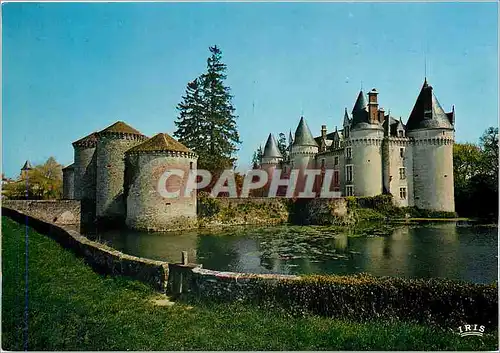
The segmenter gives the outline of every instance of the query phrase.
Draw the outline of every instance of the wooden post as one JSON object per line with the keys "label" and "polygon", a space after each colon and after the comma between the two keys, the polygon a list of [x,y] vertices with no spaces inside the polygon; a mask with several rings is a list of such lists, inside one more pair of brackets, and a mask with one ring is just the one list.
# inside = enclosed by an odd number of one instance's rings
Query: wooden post
{"label": "wooden post", "polygon": [[182,251],[181,262],[183,265],[187,265],[188,263],[188,255],[187,251]]}

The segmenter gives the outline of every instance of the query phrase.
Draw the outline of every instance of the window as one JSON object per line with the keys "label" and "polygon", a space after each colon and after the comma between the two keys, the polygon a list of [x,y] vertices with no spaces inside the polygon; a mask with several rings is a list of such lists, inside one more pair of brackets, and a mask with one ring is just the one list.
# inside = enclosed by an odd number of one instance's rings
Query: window
{"label": "window", "polygon": [[400,148],[400,157],[403,158],[404,158],[404,148]]}
{"label": "window", "polygon": [[352,152],[351,147],[347,147],[346,150],[346,158],[352,158]]}
{"label": "window", "polygon": [[337,186],[339,185],[339,172],[340,171],[336,170],[334,172],[334,185]]}
{"label": "window", "polygon": [[400,137],[404,137],[404,131],[403,130],[399,130],[398,132],[398,136]]}
{"label": "window", "polygon": [[336,167],[339,163],[339,158],[340,157],[336,156],[334,158],[334,164]]}
{"label": "window", "polygon": [[190,162],[190,168],[188,169],[192,170],[193,168],[193,162]]}
{"label": "window", "polygon": [[401,187],[400,190],[400,198],[402,199],[406,199],[406,189],[405,187]]}
{"label": "window", "polygon": [[399,175],[400,179],[405,179],[406,177],[405,172],[405,168],[403,167],[401,168],[399,168]]}
{"label": "window", "polygon": [[321,159],[321,168],[325,168],[325,159]]}
{"label": "window", "polygon": [[346,165],[346,181],[348,182],[352,182],[353,178],[353,167],[352,165],[348,165],[347,167]]}
{"label": "window", "polygon": [[346,196],[353,196],[353,186],[351,185],[347,186],[346,187]]}

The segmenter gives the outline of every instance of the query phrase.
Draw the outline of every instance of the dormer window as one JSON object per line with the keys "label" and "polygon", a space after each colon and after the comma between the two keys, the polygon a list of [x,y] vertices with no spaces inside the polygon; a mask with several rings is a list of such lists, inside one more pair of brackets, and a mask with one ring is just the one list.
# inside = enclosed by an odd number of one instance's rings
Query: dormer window
{"label": "dormer window", "polygon": [[404,131],[403,130],[399,130],[398,133],[398,137],[404,137]]}

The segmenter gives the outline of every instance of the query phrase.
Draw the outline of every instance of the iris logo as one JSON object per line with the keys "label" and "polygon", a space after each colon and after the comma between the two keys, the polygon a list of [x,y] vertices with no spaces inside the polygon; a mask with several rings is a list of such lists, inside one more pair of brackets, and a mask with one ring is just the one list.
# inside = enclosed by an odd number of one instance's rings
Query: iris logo
{"label": "iris logo", "polygon": [[475,325],[471,325],[465,324],[467,325],[463,325],[458,328],[460,337],[471,336],[483,336],[485,330],[485,326],[483,325],[473,324]]}

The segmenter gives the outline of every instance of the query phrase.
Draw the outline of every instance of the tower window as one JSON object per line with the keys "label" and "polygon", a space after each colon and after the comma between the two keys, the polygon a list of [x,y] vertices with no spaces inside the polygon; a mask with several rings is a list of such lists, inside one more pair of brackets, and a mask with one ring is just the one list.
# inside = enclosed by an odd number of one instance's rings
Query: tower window
{"label": "tower window", "polygon": [[400,137],[404,137],[404,131],[403,130],[399,130],[398,132],[398,136]]}
{"label": "tower window", "polygon": [[400,148],[400,157],[403,158],[404,158],[404,148]]}
{"label": "tower window", "polygon": [[400,179],[404,179],[406,178],[405,169],[404,167],[400,168],[399,169],[399,175]]}
{"label": "tower window", "polygon": [[339,172],[340,171],[336,170],[334,172],[334,185],[337,186],[339,185]]}
{"label": "tower window", "polygon": [[321,159],[321,168],[325,168],[325,159]]}
{"label": "tower window", "polygon": [[353,196],[354,192],[353,191],[353,187],[352,185],[348,185],[347,187],[346,185],[346,196]]}
{"label": "tower window", "polygon": [[190,162],[190,170],[194,169],[193,168],[193,162]]}
{"label": "tower window", "polygon": [[348,165],[347,167],[346,165],[346,181],[348,182],[352,182],[353,178],[353,167],[352,165]]}
{"label": "tower window", "polygon": [[336,167],[339,163],[339,158],[340,157],[336,156],[334,158],[334,164]]}
{"label": "tower window", "polygon": [[352,158],[352,151],[351,147],[347,147],[346,150],[346,158]]}
{"label": "tower window", "polygon": [[407,195],[406,193],[406,189],[405,187],[401,187],[400,190],[400,198],[402,199],[406,199]]}

